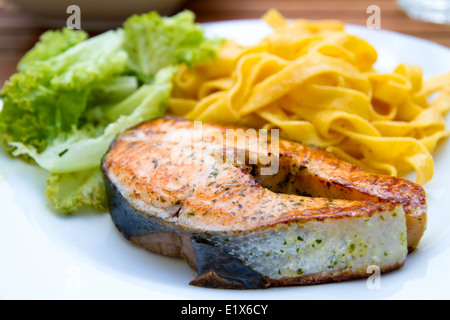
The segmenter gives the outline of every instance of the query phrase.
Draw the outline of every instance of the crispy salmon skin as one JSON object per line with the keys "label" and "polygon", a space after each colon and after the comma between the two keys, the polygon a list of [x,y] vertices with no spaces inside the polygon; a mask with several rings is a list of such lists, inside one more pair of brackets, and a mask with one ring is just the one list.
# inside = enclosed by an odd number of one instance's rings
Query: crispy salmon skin
{"label": "crispy salmon skin", "polygon": [[[199,272],[192,285],[221,288],[263,288],[278,286],[313,284],[366,277],[368,266],[377,265],[383,273],[403,266],[408,252],[416,247],[424,231],[426,223],[426,203],[424,191],[420,186],[406,180],[367,173],[321,150],[285,140],[257,135],[247,143],[230,143],[227,134],[233,129],[232,141],[249,138],[247,129],[194,122],[182,119],[168,119],[164,118],[144,123],[123,133],[114,141],[102,162],[110,203],[111,216],[116,226],[126,238],[150,251],[184,258],[190,266]],[[262,145],[266,147],[263,152],[258,148]]]}

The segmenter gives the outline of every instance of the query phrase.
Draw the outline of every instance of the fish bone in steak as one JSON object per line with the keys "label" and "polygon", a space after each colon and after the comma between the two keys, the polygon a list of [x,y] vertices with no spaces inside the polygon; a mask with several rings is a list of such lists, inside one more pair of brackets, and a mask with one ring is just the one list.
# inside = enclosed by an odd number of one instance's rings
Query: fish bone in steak
{"label": "fish bone in steak", "polygon": [[[198,271],[198,276],[192,281],[191,285],[221,288],[265,288],[273,286],[301,285],[331,282],[367,277],[367,266],[377,265],[383,273],[402,267],[409,251],[414,250],[423,234],[426,223],[426,201],[424,191],[421,187],[407,180],[368,173],[319,149],[280,139],[277,151],[278,170],[271,175],[262,174],[264,165],[250,160],[250,145],[240,146],[219,145],[219,139],[211,139],[211,131],[220,132],[225,138],[228,127],[204,123],[198,129],[193,121],[182,119],[163,118],[144,123],[123,133],[114,141],[102,162],[109,197],[111,218],[124,237],[152,252],[184,258],[190,266]],[[246,161],[238,162],[239,157],[226,157],[244,151]],[[271,154],[271,145],[267,142],[269,149],[267,155]]]}

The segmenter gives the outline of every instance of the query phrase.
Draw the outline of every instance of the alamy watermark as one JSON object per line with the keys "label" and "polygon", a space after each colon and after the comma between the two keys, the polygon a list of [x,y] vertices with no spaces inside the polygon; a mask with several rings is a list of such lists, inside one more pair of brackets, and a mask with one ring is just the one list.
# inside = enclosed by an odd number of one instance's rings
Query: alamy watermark
{"label": "alamy watermark", "polygon": [[66,272],[68,276],[66,279],[66,285],[67,289],[72,290],[77,290],[81,288],[81,270],[79,266],[73,265],[71,265],[67,267]]}
{"label": "alamy watermark", "polygon": [[377,289],[381,289],[381,270],[379,266],[375,265],[369,265],[366,271],[367,274],[371,274],[367,279],[366,283],[369,290]]}
{"label": "alamy watermark", "polygon": [[75,5],[71,5],[67,7],[66,13],[71,15],[67,18],[66,23],[67,28],[72,29],[77,29],[77,30],[81,29],[81,10],[79,6]]}
{"label": "alamy watermark", "polygon": [[368,17],[367,22],[366,24],[369,29],[381,29],[381,8],[377,5],[370,5],[367,9],[367,14],[371,14],[369,18]]}
{"label": "alamy watermark", "polygon": [[[66,19],[66,24],[67,28],[72,29],[81,29],[81,8],[77,5],[71,5],[67,7],[66,13],[71,15]],[[370,15],[366,22],[367,27],[370,29],[381,29],[381,8],[377,5],[371,5],[367,8],[366,13]]]}

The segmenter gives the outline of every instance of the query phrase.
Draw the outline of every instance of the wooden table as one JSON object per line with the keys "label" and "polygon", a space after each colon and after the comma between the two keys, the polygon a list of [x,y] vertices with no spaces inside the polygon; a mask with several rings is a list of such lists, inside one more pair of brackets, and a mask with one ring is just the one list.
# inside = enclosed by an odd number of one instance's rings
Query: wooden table
{"label": "wooden table", "polygon": [[[323,19],[337,19],[348,23],[366,26],[370,16],[367,12],[367,8],[372,5],[377,5],[381,10],[381,28],[404,33],[432,41],[450,48],[450,26],[429,23],[412,20],[397,7],[394,0],[187,0],[184,7],[195,12],[199,22],[224,20],[260,18],[269,8],[276,8],[288,18]],[[34,16],[26,12],[5,0],[0,0],[0,87],[15,71],[17,62],[26,51],[31,48],[45,28],[39,25]]]}

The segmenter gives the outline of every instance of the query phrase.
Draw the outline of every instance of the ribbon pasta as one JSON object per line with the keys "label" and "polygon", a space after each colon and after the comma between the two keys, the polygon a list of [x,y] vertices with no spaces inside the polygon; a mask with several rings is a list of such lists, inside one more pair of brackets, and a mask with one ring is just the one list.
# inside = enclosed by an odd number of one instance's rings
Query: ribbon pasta
{"label": "ribbon pasta", "polygon": [[[322,148],[371,172],[399,176],[415,171],[417,183],[424,184],[431,180],[434,172],[433,152],[440,141],[448,137],[450,133],[446,129],[444,117],[450,109],[450,73],[424,81],[421,67],[401,64],[391,73],[380,73],[372,68],[377,59],[377,52],[368,42],[344,31],[345,25],[338,21],[314,21],[298,20],[289,22],[275,10],[270,10],[263,18],[273,29],[273,33],[254,46],[242,46],[230,40],[219,50],[217,59],[193,69],[182,66],[174,79],[174,87],[169,104],[169,113],[193,120],[243,125],[255,128],[278,128],[282,137]],[[429,101],[432,95],[439,95],[433,101]]]}

